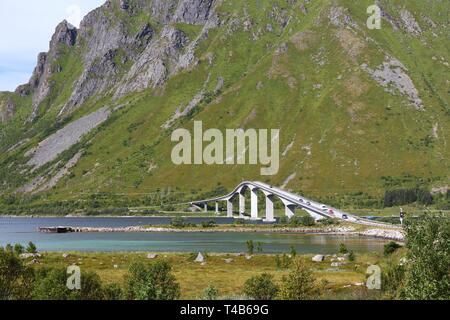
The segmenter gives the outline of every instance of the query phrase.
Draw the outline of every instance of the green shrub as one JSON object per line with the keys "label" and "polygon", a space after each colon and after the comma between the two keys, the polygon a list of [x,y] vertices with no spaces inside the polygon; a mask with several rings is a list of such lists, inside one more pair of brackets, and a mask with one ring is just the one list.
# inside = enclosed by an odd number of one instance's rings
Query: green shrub
{"label": "green shrub", "polygon": [[121,287],[117,284],[113,283],[112,284],[108,284],[103,287],[103,294],[104,300],[112,301],[113,300],[122,300],[123,298],[123,291]]}
{"label": "green shrub", "polygon": [[356,256],[354,252],[355,251],[350,251],[348,257],[349,261],[354,262],[356,260]]}
{"label": "green shrub", "polygon": [[406,299],[425,300],[450,299],[450,274],[449,270],[450,262],[450,219],[441,216],[427,215],[414,220],[407,220],[405,224],[406,238],[407,258],[403,295]]}
{"label": "green shrub", "polygon": [[272,275],[265,273],[257,276],[252,277],[245,282],[244,287],[244,294],[248,297],[252,298],[256,300],[273,300],[276,296],[279,290],[278,286],[274,283]]}
{"label": "green shrub", "polygon": [[280,298],[283,300],[307,300],[316,298],[318,295],[318,289],[315,284],[315,280],[312,272],[306,265],[304,261],[300,259],[296,259],[294,262],[294,268],[287,276],[283,276],[281,281],[280,292]]}
{"label": "green shrub", "polygon": [[131,265],[126,280],[126,290],[127,298],[135,300],[174,300],[180,298],[180,287],[172,273],[172,266],[166,261],[158,261],[148,266],[147,266],[140,262],[136,262]]}
{"label": "green shrub", "polygon": [[387,266],[382,269],[382,288],[383,292],[387,295],[387,297],[392,299],[399,298],[403,289],[403,284],[405,276],[405,266],[399,265],[389,262]]}
{"label": "green shrub", "polygon": [[171,220],[171,226],[177,228],[182,228],[186,227],[186,223],[185,219],[184,219],[180,217],[176,217]]}
{"label": "green shrub", "polygon": [[37,253],[37,249],[36,245],[32,242],[30,241],[28,244],[27,249],[26,247],[26,252],[29,253],[33,253],[33,254]]}
{"label": "green shrub", "polygon": [[204,290],[203,295],[203,300],[217,300],[219,296],[219,292],[217,288],[214,286],[210,285]]}
{"label": "green shrub", "polygon": [[283,254],[281,257],[278,255],[275,256],[275,262],[277,269],[288,269],[291,264],[292,260],[293,259],[288,256],[289,255]]}
{"label": "green shrub", "polygon": [[316,223],[315,219],[313,217],[309,216],[303,216],[301,220],[301,224],[304,226],[314,226]]}
{"label": "green shrub", "polygon": [[384,245],[384,255],[387,256],[393,253],[398,249],[402,247],[401,245],[393,241],[390,241],[390,242]]}
{"label": "green shrub", "polygon": [[216,227],[217,224],[216,223],[214,220],[211,220],[207,221],[203,221],[202,223],[202,227],[205,228],[212,228]]}
{"label": "green shrub", "polygon": [[246,243],[247,248],[247,252],[249,255],[253,255],[254,251],[254,244],[252,240],[248,240]]}
{"label": "green shrub", "polygon": [[33,269],[24,265],[23,261],[18,256],[18,255],[11,250],[6,250],[0,246],[0,300],[15,300],[30,299],[34,281],[34,276]]}
{"label": "green shrub", "polygon": [[341,243],[339,246],[339,248],[338,252],[341,254],[347,254],[348,252],[348,250],[345,244]]}

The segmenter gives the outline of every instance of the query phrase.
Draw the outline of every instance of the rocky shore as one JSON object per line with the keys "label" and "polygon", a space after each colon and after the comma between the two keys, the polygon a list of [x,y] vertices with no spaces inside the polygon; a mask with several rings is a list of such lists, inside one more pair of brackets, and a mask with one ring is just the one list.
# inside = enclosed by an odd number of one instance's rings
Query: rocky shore
{"label": "rocky shore", "polygon": [[[69,232],[82,233],[120,233],[124,232],[128,233],[153,232],[191,233],[231,232],[240,233],[246,232],[263,233],[286,233],[309,234],[321,234],[347,236],[360,236],[376,238],[399,241],[404,241],[404,233],[399,229],[370,229],[362,231],[359,231],[352,227],[339,227],[317,228],[284,227],[276,228],[262,228],[240,227],[225,227],[203,228],[185,228],[155,227],[131,226],[129,227],[112,228],[110,227],[101,228],[95,227],[65,227]],[[46,228],[40,228],[41,230]]]}

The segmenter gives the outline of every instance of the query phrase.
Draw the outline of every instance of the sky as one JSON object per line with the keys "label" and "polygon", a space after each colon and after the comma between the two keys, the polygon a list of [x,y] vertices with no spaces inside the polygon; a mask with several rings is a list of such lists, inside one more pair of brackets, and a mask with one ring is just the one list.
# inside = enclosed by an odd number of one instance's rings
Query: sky
{"label": "sky", "polygon": [[48,52],[49,42],[54,32],[56,26],[65,19],[74,26],[78,27],[82,17],[92,10],[103,4],[106,0],[0,0],[0,91],[14,91],[17,86],[21,84],[27,83],[36,64],[38,52]]}

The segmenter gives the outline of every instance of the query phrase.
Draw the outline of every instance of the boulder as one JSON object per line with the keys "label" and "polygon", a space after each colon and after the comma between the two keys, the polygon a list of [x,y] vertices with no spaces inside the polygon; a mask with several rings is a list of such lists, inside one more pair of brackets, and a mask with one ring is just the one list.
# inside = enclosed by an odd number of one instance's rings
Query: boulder
{"label": "boulder", "polygon": [[312,261],[317,262],[321,262],[325,260],[325,256],[323,255],[315,255],[312,259]]}
{"label": "boulder", "polygon": [[23,253],[18,256],[22,259],[35,258],[41,257],[42,256],[38,253]]}
{"label": "boulder", "polygon": [[195,262],[199,262],[201,263],[205,261],[205,259],[203,255],[201,255],[203,254],[199,252],[195,260]]}
{"label": "boulder", "polygon": [[227,258],[229,259],[224,259],[225,263],[227,263],[228,264],[233,262],[234,260],[235,259]]}
{"label": "boulder", "polygon": [[62,257],[65,259],[69,257],[70,255],[68,253],[64,253],[63,255],[62,253]]}
{"label": "boulder", "polygon": [[254,256],[248,255],[244,258],[246,258],[246,260],[251,260],[253,257]]}
{"label": "boulder", "polygon": [[148,254],[147,257],[149,259],[153,259],[157,258],[157,255],[155,254]]}

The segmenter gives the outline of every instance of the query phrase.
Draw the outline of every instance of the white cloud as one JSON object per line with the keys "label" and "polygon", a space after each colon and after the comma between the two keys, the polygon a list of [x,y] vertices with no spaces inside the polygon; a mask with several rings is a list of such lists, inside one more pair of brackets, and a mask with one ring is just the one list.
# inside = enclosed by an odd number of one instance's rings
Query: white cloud
{"label": "white cloud", "polygon": [[0,0],[0,91],[5,90],[12,90],[18,85],[27,81],[30,76],[36,63],[38,53],[48,51],[49,42],[57,24],[65,19],[77,27],[83,16],[95,8],[103,4],[106,0],[41,0],[37,1],[21,0]]}

